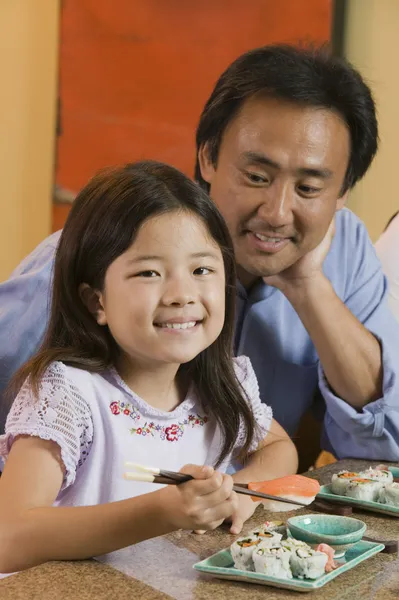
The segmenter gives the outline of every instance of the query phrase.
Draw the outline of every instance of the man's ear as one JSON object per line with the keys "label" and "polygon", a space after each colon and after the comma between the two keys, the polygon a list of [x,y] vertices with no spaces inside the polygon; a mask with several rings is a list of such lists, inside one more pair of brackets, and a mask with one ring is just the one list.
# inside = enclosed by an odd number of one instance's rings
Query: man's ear
{"label": "man's ear", "polygon": [[213,177],[215,173],[215,168],[211,160],[210,155],[208,143],[204,143],[200,148],[198,154],[198,160],[202,177],[208,184],[211,184]]}
{"label": "man's ear", "polygon": [[349,190],[347,190],[342,196],[337,199],[336,208],[336,210],[338,210],[342,209],[345,205],[349,194]]}
{"label": "man's ear", "polygon": [[99,325],[107,325],[107,320],[104,308],[103,297],[102,293],[97,290],[92,289],[88,284],[82,283],[79,287],[79,294],[81,299],[83,303],[89,311],[92,314]]}

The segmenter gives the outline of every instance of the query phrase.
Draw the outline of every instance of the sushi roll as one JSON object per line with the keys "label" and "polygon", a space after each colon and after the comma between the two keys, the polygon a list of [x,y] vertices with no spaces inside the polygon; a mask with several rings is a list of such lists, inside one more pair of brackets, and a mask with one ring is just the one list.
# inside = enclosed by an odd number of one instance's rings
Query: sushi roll
{"label": "sushi roll", "polygon": [[290,562],[291,552],[287,549],[283,547],[276,548],[258,547],[253,551],[253,560],[255,572],[279,578],[291,579],[293,576],[290,566]]}
{"label": "sushi roll", "polygon": [[389,469],[375,468],[370,468],[366,470],[359,473],[359,477],[366,479],[368,479],[382,483],[384,485],[393,483],[393,475]]}
{"label": "sushi roll", "polygon": [[388,484],[380,490],[379,501],[380,503],[395,507],[399,507],[399,483],[392,483]]}
{"label": "sushi roll", "polygon": [[281,541],[281,546],[285,548],[291,552],[293,552],[298,549],[308,549],[310,550],[311,548],[306,542],[289,537],[288,538]]}
{"label": "sushi roll", "polygon": [[253,552],[255,548],[260,542],[260,538],[254,536],[250,536],[237,539],[230,547],[231,554],[233,559],[235,568],[240,570],[249,571],[254,571],[254,566],[252,556]]}
{"label": "sushi roll", "polygon": [[349,485],[352,479],[359,477],[359,474],[355,472],[350,472],[345,470],[340,472],[337,474],[333,474],[332,479],[331,486],[331,490],[334,494],[341,495],[345,495]]}
{"label": "sushi roll", "polygon": [[293,552],[291,553],[290,562],[291,569],[293,576],[303,579],[316,579],[325,573],[325,569],[328,559],[328,557],[326,553],[304,548],[298,548]]}
{"label": "sushi roll", "polygon": [[254,534],[257,531],[262,530],[269,531],[273,531],[279,528],[280,527],[284,526],[284,522],[282,521],[265,521],[260,527],[254,530]]}
{"label": "sushi roll", "polygon": [[382,485],[380,482],[362,478],[356,478],[351,480],[347,489],[345,495],[359,500],[370,501],[378,501]]}
{"label": "sushi roll", "polygon": [[255,536],[255,537],[259,538],[261,544],[268,546],[279,546],[283,535],[274,530],[269,530],[263,526],[258,528],[253,531],[251,535]]}
{"label": "sushi roll", "polygon": [[[258,491],[275,496],[280,496],[288,499],[297,500],[302,503],[309,504],[314,500],[316,495],[320,490],[320,484],[314,479],[299,475],[291,475],[269,481],[255,482],[248,484],[248,488],[254,491]],[[295,504],[284,503],[272,500],[266,500],[262,502],[267,510],[279,512],[289,511],[297,509],[301,507]],[[258,497],[253,499],[258,501]]]}

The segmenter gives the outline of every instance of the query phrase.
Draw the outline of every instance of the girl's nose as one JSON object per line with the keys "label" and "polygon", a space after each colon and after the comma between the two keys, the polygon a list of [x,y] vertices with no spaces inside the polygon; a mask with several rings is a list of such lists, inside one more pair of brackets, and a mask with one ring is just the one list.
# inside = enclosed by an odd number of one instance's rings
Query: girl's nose
{"label": "girl's nose", "polygon": [[175,281],[169,283],[166,288],[163,295],[163,301],[165,305],[176,306],[183,306],[195,303],[195,287],[194,283],[189,281],[186,279],[173,280]]}

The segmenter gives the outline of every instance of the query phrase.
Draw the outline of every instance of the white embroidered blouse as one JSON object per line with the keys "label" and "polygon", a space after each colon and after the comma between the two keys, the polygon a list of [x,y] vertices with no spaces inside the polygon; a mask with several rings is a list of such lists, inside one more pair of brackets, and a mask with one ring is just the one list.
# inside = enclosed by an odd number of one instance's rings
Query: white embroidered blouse
{"label": "white embroidered blouse", "polygon": [[[166,412],[153,408],[131,390],[114,370],[101,374],[94,374],[55,361],[48,368],[42,380],[38,399],[34,398],[29,385],[26,381],[14,402],[7,419],[6,432],[0,439],[0,455],[6,459],[15,437],[21,433],[55,441],[60,447],[65,470],[64,481],[55,503],[64,506],[91,505],[120,500],[153,491],[159,487],[153,484],[123,480],[124,462],[129,461],[176,471],[186,463],[214,465],[221,446],[221,431],[214,419],[205,413],[193,385],[184,401],[174,411]],[[235,358],[236,372],[251,405],[258,428],[250,451],[254,451],[269,430],[272,416],[271,408],[260,402],[257,380],[248,357]],[[245,432],[241,428],[233,451],[218,469],[224,472],[242,444]]]}

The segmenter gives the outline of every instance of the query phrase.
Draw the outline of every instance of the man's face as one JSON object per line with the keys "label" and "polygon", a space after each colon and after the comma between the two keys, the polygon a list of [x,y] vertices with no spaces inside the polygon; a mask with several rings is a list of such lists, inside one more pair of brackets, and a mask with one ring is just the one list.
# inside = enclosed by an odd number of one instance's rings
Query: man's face
{"label": "man's face", "polygon": [[199,153],[202,176],[210,185],[210,194],[226,220],[233,239],[240,276],[244,284],[249,284],[257,278],[278,274],[290,267],[307,253],[319,245],[326,233],[336,210],[343,207],[345,198],[340,195],[350,155],[350,136],[345,123],[336,113],[326,109],[301,106],[273,98],[256,96],[247,100],[224,132],[216,166],[210,162],[206,146]]}

